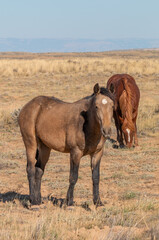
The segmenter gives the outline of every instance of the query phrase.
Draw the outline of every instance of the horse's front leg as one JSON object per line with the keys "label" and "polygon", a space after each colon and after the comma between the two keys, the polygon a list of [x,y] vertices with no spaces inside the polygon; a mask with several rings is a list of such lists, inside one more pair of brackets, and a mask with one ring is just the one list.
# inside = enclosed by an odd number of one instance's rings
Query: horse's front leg
{"label": "horse's front leg", "polygon": [[122,126],[119,119],[117,111],[114,111],[113,114],[115,122],[115,124],[117,132],[117,140],[121,148],[122,147],[123,147],[124,144],[123,143],[122,128]]}
{"label": "horse's front leg", "polygon": [[92,173],[93,189],[93,201],[96,206],[103,206],[103,205],[100,199],[99,191],[99,187],[100,173],[100,164],[101,158],[103,154],[103,148],[102,150],[98,152],[91,155],[91,165]]}
{"label": "horse's front leg", "polygon": [[125,147],[124,146],[123,137],[122,125],[120,123],[119,128],[119,132],[120,132],[118,141],[121,148]]}
{"label": "horse's front leg", "polygon": [[73,194],[75,185],[78,179],[78,172],[80,160],[82,156],[81,150],[80,152],[79,149],[74,149],[76,150],[71,151],[70,156],[70,171],[69,184],[69,188],[68,188],[66,201],[68,206],[74,205],[73,204]]}
{"label": "horse's front leg", "polygon": [[116,111],[113,112],[113,118],[114,116],[115,123],[117,134],[117,140],[119,143],[119,120],[118,120]]}

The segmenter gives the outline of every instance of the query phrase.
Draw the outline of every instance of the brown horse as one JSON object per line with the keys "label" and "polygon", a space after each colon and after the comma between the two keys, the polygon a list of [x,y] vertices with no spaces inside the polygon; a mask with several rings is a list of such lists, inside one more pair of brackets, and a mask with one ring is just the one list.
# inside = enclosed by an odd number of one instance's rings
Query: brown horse
{"label": "brown horse", "polygon": [[115,109],[113,114],[117,131],[117,139],[121,147],[124,146],[123,142],[123,138],[122,134],[124,134],[124,138],[126,143],[126,146],[130,148],[132,146],[133,138],[136,146],[138,145],[136,120],[138,113],[138,108],[140,96],[140,92],[138,87],[133,77],[127,74],[118,74],[114,75],[109,79],[107,83],[107,87],[111,93],[113,93],[115,100]]}
{"label": "brown horse", "polygon": [[102,203],[99,196],[99,175],[100,161],[103,154],[104,143],[107,137],[109,137],[111,130],[111,121],[113,114],[113,97],[109,91],[104,88],[100,88],[97,83],[94,87],[94,93],[90,96],[82,99],[73,103],[67,103],[53,97],[40,96],[35,98],[25,105],[22,109],[19,116],[19,123],[21,132],[26,149],[27,161],[27,172],[29,184],[30,196],[30,200],[31,204],[41,204],[41,179],[44,172],[45,166],[49,158],[51,149],[52,149],[65,153],[70,153],[70,167],[69,188],[68,188],[66,201],[67,205],[73,205],[73,191],[78,178],[78,170],[81,157],[87,155],[91,155],[91,163],[93,186],[93,200],[95,205],[101,205]]}

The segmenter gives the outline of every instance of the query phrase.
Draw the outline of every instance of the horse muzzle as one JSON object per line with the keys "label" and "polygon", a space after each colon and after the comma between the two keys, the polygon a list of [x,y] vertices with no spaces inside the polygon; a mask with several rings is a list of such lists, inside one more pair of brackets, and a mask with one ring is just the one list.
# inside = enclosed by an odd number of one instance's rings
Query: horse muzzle
{"label": "horse muzzle", "polygon": [[109,139],[111,135],[111,128],[108,128],[104,129],[106,128],[101,128],[101,132],[103,136],[107,139]]}

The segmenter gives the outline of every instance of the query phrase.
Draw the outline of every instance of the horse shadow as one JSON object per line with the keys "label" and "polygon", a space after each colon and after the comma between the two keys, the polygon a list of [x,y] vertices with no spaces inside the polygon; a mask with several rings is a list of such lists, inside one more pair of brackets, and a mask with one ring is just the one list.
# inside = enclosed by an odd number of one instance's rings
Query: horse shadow
{"label": "horse shadow", "polygon": [[[0,202],[7,203],[5,202],[10,202],[15,203],[17,199],[23,206],[23,207],[29,209],[31,205],[30,203],[29,196],[30,195],[22,194],[18,193],[14,191],[10,191],[5,193],[0,193]],[[64,206],[66,202],[67,201],[63,198],[57,198],[49,195],[48,197],[43,197],[42,199],[42,203],[50,201],[54,205],[56,205],[60,207],[60,208]]]}
{"label": "horse shadow", "polygon": [[[21,203],[24,208],[31,209],[31,205],[29,199],[29,195],[23,194],[18,193],[14,191],[10,191],[5,193],[0,193],[0,202],[6,203],[9,202],[16,203],[16,199],[17,200]],[[65,198],[58,198],[48,195],[47,197],[43,197],[42,199],[42,203],[50,201],[53,205],[58,207],[66,209],[65,208],[67,207],[66,200]],[[90,205],[85,202],[79,205],[87,211],[91,211],[90,207],[88,206]],[[75,201],[74,203],[74,207],[76,205]],[[38,211],[38,208],[37,209]]]}
{"label": "horse shadow", "polygon": [[117,141],[112,138],[108,138],[106,141],[106,147],[108,148],[112,148],[117,149],[121,146],[118,146]]}
{"label": "horse shadow", "polygon": [[[126,145],[122,144],[118,144],[117,141],[112,138],[108,138],[107,140],[110,144],[110,148],[111,147],[114,149],[128,149]],[[131,147],[134,148],[134,146]]]}
{"label": "horse shadow", "polygon": [[11,191],[4,193],[0,193],[0,202],[4,202],[2,203],[9,202],[13,202],[17,199],[20,201],[29,200],[29,195],[25,195],[21,194],[18,193],[13,191]]}
{"label": "horse shadow", "polygon": [[24,206],[22,207],[29,208],[29,195],[21,194],[14,191],[10,191],[5,193],[0,193],[0,202],[6,203],[7,202],[11,202],[15,203],[16,200],[20,200],[18,201]]}
{"label": "horse shadow", "polygon": [[47,196],[48,201],[53,202],[51,203],[55,206],[59,206],[61,208],[64,206],[66,206],[66,199],[64,198],[57,198],[49,195],[48,198]]}

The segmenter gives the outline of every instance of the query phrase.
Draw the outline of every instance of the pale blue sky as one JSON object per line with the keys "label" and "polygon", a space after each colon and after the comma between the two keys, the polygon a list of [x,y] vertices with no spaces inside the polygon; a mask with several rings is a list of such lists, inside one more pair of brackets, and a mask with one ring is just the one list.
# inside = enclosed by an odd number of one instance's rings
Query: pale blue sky
{"label": "pale blue sky", "polygon": [[77,0],[9,0],[0,0],[0,38],[6,38],[10,37],[19,38],[72,38],[76,39],[83,38],[103,39],[114,38],[159,38],[159,0]]}

